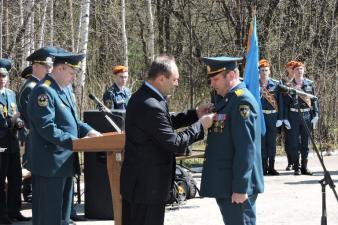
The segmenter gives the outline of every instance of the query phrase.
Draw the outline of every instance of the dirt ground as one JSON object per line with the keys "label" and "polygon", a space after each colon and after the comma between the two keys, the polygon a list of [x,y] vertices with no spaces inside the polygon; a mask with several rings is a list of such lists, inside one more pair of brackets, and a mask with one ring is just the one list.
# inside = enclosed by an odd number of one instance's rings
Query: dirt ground
{"label": "dirt ground", "polygon": [[[312,176],[294,176],[292,172],[284,170],[286,166],[286,157],[278,157],[276,160],[276,168],[282,174],[279,176],[265,176],[265,192],[258,197],[257,204],[257,225],[320,225],[322,210],[322,204],[321,185],[317,182],[323,178],[323,173],[318,158],[312,153],[310,156],[309,165],[310,169],[316,173]],[[165,225],[223,225],[220,213],[214,199],[202,198],[195,198],[185,202],[178,207],[167,207],[165,221]],[[338,225],[338,202],[329,186],[326,186],[327,214],[328,225]],[[338,155],[336,150],[333,155],[324,157],[324,161],[327,169],[330,173],[335,184],[338,185]],[[115,221],[106,221],[90,220],[92,221],[78,222],[75,224],[84,225],[113,225]],[[31,209],[26,205],[26,209],[22,211],[24,215],[31,216]],[[201,173],[193,173],[199,184]],[[83,205],[79,205],[77,209],[83,215]],[[26,223],[13,223],[15,224],[30,225],[30,222]]]}

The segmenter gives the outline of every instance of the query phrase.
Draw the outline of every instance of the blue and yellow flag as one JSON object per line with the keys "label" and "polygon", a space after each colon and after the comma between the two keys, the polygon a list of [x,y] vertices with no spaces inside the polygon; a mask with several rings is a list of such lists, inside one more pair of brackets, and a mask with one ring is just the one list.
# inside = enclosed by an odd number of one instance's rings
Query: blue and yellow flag
{"label": "blue and yellow flag", "polygon": [[263,115],[261,102],[260,97],[259,73],[258,67],[259,55],[258,41],[256,23],[256,17],[255,15],[252,22],[251,22],[248,36],[247,51],[245,70],[244,77],[244,82],[249,91],[251,92],[256,99],[259,105],[260,109],[261,132],[263,136],[264,135],[266,131],[265,126],[264,116]]}

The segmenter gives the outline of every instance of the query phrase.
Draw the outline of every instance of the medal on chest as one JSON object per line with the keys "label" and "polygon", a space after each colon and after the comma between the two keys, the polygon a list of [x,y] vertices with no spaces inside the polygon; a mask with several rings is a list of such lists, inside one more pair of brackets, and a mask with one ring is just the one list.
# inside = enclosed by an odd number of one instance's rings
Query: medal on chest
{"label": "medal on chest", "polygon": [[215,114],[212,127],[211,128],[211,132],[216,133],[222,133],[224,129],[225,123],[225,122],[227,119],[227,114]]}

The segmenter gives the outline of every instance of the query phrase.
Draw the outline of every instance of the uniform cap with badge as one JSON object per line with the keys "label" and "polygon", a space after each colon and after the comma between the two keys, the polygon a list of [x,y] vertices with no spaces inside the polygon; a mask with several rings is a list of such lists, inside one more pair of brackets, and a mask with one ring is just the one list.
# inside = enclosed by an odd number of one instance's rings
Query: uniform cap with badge
{"label": "uniform cap with badge", "polygon": [[237,68],[240,61],[242,61],[243,58],[239,57],[231,57],[223,56],[220,56],[216,57],[202,57],[202,61],[206,64],[207,64],[207,73],[208,77],[212,77],[223,71],[229,71],[233,70]]}
{"label": "uniform cap with badge", "polygon": [[53,64],[53,59],[51,54],[54,53],[58,52],[57,48],[50,46],[46,47],[43,47],[39,49],[34,52],[29,56],[28,56],[26,60],[32,62],[32,64],[37,63],[49,66],[50,68]]}
{"label": "uniform cap with badge", "polygon": [[0,74],[4,75],[2,76],[6,76],[8,75],[11,68],[11,60],[2,58],[0,60]]}
{"label": "uniform cap with badge", "polygon": [[81,68],[81,62],[85,57],[87,55],[83,54],[75,54],[71,52],[64,51],[64,52],[53,53],[50,55],[54,56],[54,66],[58,64],[64,64],[76,70],[82,69]]}

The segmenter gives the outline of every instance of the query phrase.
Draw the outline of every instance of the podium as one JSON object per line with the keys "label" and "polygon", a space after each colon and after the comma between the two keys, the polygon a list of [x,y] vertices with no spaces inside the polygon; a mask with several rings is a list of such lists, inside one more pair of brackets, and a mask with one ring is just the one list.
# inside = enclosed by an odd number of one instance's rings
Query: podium
{"label": "podium", "polygon": [[125,134],[123,133],[109,132],[111,133],[103,133],[103,136],[89,138],[85,138],[79,139],[73,141],[73,152],[100,152],[104,151],[107,152],[107,169],[109,180],[112,197],[113,202],[114,214],[115,225],[121,225],[122,217],[122,205],[120,193],[120,179],[121,167],[123,160],[123,154],[125,142]]}

